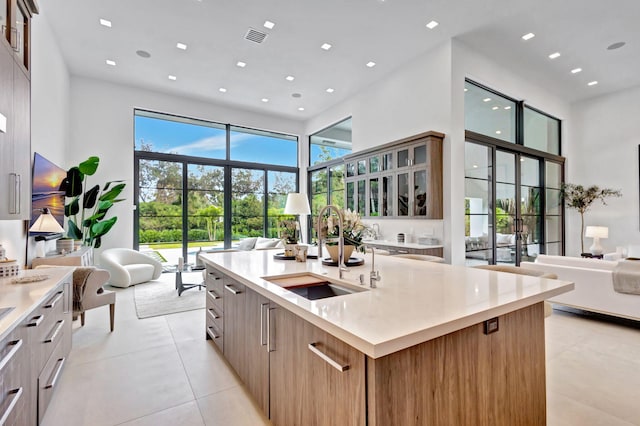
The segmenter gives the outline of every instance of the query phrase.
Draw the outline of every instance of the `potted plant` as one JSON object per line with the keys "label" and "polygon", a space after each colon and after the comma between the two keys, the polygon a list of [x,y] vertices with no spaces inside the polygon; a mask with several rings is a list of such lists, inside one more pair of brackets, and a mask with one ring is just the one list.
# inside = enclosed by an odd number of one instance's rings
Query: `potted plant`
{"label": "potted plant", "polygon": [[280,223],[280,237],[282,240],[285,247],[285,256],[293,256],[294,247],[298,242],[298,232],[297,221],[293,220],[281,220]]}
{"label": "potted plant", "polygon": [[67,224],[68,228],[67,233],[69,238],[80,240],[87,245],[97,248],[101,247],[102,237],[109,232],[117,220],[116,216],[106,218],[107,213],[114,203],[124,200],[118,198],[126,184],[121,181],[110,181],[105,183],[103,187],[96,185],[89,187],[88,182],[88,176],[94,175],[99,165],[99,157],[93,156],[80,164],[69,169],[60,186],[60,190],[64,191],[68,201],[65,205],[65,215],[68,219]]}
{"label": "potted plant", "polygon": [[[343,209],[341,212],[343,219],[344,257],[347,261],[354,250],[365,253],[365,247],[362,241],[365,233],[369,228],[361,222],[360,215],[356,212],[349,209]],[[339,238],[338,220],[333,216],[329,216],[322,218],[320,229],[318,229],[318,234],[321,239],[325,240],[325,245],[333,261],[337,261],[338,257],[338,242],[329,240]]]}
{"label": "potted plant", "polygon": [[580,214],[581,218],[581,253],[585,253],[584,246],[584,214],[590,207],[595,200],[599,199],[603,205],[606,205],[605,198],[610,197],[619,197],[622,195],[621,191],[605,188],[602,189],[596,186],[585,187],[581,185],[571,184],[567,183],[562,185],[561,192],[567,207],[577,210]]}

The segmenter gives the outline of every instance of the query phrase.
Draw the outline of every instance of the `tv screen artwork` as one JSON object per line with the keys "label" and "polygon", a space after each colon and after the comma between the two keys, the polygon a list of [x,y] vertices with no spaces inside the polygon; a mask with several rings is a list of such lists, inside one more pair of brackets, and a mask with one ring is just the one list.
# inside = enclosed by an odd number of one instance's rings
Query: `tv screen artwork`
{"label": "tv screen artwork", "polygon": [[64,191],[59,190],[61,182],[66,176],[66,171],[45,158],[36,152],[34,156],[32,183],[32,213],[30,225],[31,227],[41,213],[42,208],[49,208],[51,213],[56,219],[61,226],[64,226],[64,201],[65,203]]}

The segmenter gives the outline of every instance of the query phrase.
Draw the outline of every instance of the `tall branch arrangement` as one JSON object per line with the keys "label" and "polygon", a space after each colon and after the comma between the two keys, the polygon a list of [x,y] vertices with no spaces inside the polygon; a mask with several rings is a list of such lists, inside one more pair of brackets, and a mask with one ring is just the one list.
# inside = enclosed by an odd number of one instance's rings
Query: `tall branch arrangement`
{"label": "tall branch arrangement", "polygon": [[609,197],[621,197],[622,195],[621,191],[605,188],[602,189],[596,186],[585,187],[581,185],[571,184],[567,183],[562,185],[561,192],[567,207],[577,210],[580,214],[581,218],[581,252],[585,252],[584,247],[584,214],[590,207],[594,201],[599,200],[601,201],[603,205],[606,205],[605,199]]}

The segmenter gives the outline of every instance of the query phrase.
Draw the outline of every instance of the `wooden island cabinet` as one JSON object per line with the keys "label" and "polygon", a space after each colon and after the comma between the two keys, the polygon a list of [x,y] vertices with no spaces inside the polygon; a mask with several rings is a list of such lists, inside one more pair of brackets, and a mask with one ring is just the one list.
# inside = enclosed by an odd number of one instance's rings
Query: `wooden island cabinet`
{"label": "wooden island cabinet", "polygon": [[[378,284],[378,288],[326,299],[306,300],[270,281],[273,272],[293,277],[310,273],[332,280],[334,271],[325,269],[320,263],[275,264],[268,253],[228,253],[204,256],[208,274],[224,284],[223,308],[224,316],[219,338],[224,344],[222,352],[256,402],[276,426],[300,425],[323,426],[362,425],[378,426],[461,425],[544,425],[546,421],[545,347],[543,300],[554,293],[561,293],[573,288],[571,283],[478,270],[404,259],[381,259],[380,268],[396,268],[395,276]],[[418,280],[426,277],[431,284],[407,281],[411,276]],[[433,315],[417,308],[429,308],[440,312]],[[405,324],[412,317],[418,325]]]}

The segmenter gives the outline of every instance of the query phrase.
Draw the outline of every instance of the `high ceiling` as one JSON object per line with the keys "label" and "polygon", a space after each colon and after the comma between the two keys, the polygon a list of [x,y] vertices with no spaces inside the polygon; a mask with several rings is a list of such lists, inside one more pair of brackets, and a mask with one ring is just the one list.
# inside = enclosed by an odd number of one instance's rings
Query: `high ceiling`
{"label": "high ceiling", "polygon": [[[636,0],[560,0],[157,0],[40,0],[41,8],[55,34],[71,73],[124,84],[300,120],[308,119],[349,97],[423,53],[452,37],[570,101],[579,100],[640,85],[640,34],[636,22],[640,14],[640,2]],[[267,34],[262,44],[244,38],[249,28]],[[618,50],[607,50],[607,46],[623,40],[627,44]],[[531,31],[537,36],[524,42],[520,36]],[[100,18],[112,21],[111,29],[100,24]],[[425,27],[432,19],[440,24],[433,29]],[[262,26],[267,20],[276,24],[271,30]],[[138,56],[139,49],[149,53],[149,59]],[[320,48],[325,42],[333,45],[328,51]],[[548,55],[557,51],[562,55],[550,60]],[[186,43],[186,50],[177,49],[176,43]],[[247,63],[243,69],[236,65],[238,60]],[[116,66],[106,65],[106,60],[115,60]],[[581,68],[582,72],[571,74],[574,68]],[[589,81],[598,81],[598,85],[588,86]]]}

